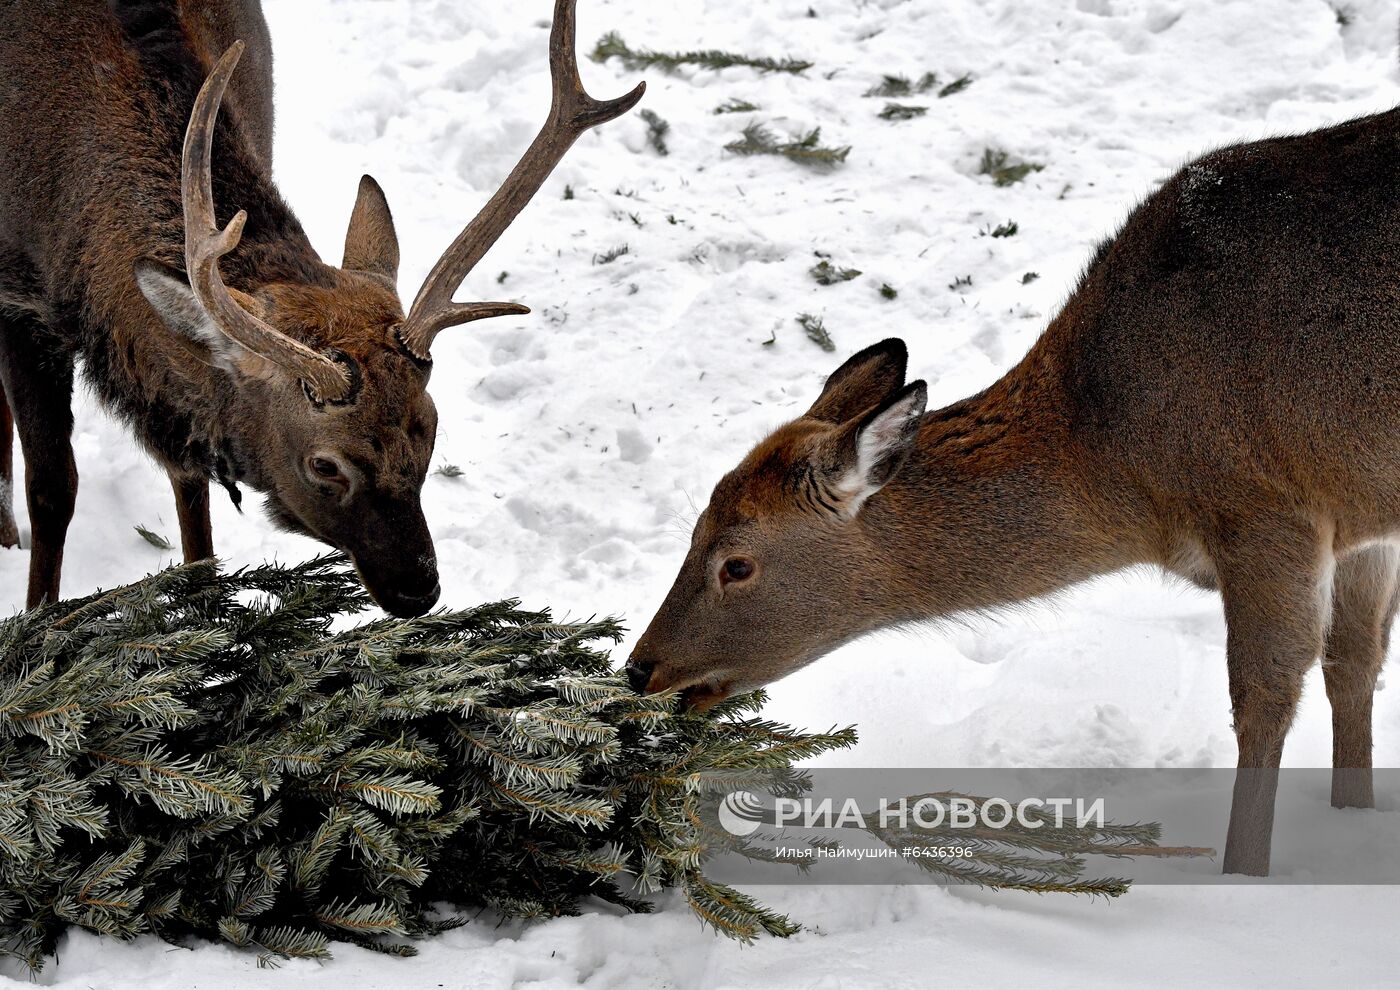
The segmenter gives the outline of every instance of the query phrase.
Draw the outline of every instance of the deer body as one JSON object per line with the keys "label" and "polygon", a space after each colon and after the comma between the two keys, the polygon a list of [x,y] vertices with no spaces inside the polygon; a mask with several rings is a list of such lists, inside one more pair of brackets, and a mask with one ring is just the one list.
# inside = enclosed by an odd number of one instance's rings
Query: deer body
{"label": "deer body", "polygon": [[700,706],[782,676],[863,633],[894,625],[1015,603],[1133,564],[1154,564],[1222,593],[1227,623],[1230,690],[1240,761],[1225,870],[1267,874],[1276,770],[1306,670],[1321,656],[1334,715],[1334,805],[1371,805],[1371,702],[1397,604],[1400,517],[1400,110],[1316,132],[1222,149],[1183,169],[1135,210],[1116,237],[1101,246],[1069,301],[1022,361],[987,391],[926,414],[923,382],[904,385],[905,347],[890,340],[859,353],[833,375],[811,410],[764,441],[717,486],[674,587],[635,650],[629,673],[643,690],[681,689]]}
{"label": "deer body", "polygon": [[[180,36],[180,21],[164,3],[109,5],[102,0],[9,4],[0,29],[0,61],[7,83],[0,94],[0,318],[3,322],[5,390],[16,409],[31,476],[30,497],[36,547],[29,602],[57,595],[58,561],[76,490],[76,472],[68,442],[74,358],[83,357],[92,384],[170,473],[180,499],[186,556],[192,560],[211,555],[206,484],[229,417],[230,384],[209,373],[207,357],[166,331],[131,275],[136,260],[151,256],[178,266],[184,239],[180,206],[180,147],[193,97],[204,78],[194,52],[217,55],[237,38],[250,39],[249,65],[229,99],[240,128],[228,128],[218,176],[222,188],[263,217],[263,237],[250,237],[236,283],[252,291],[252,279],[302,278],[327,283],[330,278],[294,218],[264,176],[272,153],[271,53],[259,3],[240,0],[189,5],[195,13]],[[277,253],[280,267],[268,271],[254,253]]]}
{"label": "deer body", "polygon": [[[384,193],[368,175],[361,182],[339,268],[322,262],[271,180],[272,58],[259,0],[3,0],[0,4],[0,386],[0,496],[9,491],[11,411],[23,446],[32,537],[28,605],[57,598],[64,540],[76,498],[77,474],[69,440],[75,359],[82,358],[86,378],[171,475],[187,561],[212,556],[207,482],[216,478],[236,494],[240,482],[264,494],[273,522],[349,552],[371,595],[394,615],[422,615],[438,598],[437,562],[419,496],[433,450],[437,414],[427,391],[433,337],[448,326],[529,310],[515,303],[454,303],[452,294],[583,131],[629,110],[643,90],[603,103],[583,92],[575,62],[573,0],[556,0],[549,49],[554,98],[545,127],[507,180],[439,260],[406,315],[397,295],[398,242]],[[0,542],[13,546],[18,537],[10,502],[0,499]]]}

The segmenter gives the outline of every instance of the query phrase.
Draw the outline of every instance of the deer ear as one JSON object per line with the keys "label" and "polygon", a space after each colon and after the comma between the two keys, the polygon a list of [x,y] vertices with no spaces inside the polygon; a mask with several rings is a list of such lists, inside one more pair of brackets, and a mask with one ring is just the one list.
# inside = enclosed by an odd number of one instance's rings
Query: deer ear
{"label": "deer ear", "polygon": [[357,198],[347,231],[342,268],[380,275],[393,282],[397,280],[400,252],[393,220],[385,195],[377,182],[370,175],[363,175],[360,183]]}
{"label": "deer ear", "polygon": [[893,479],[912,453],[927,400],[926,383],[921,380],[909,384],[860,417],[838,431],[830,450],[836,455],[825,466],[826,486],[844,517],[853,518],[859,511],[864,501]]}
{"label": "deer ear", "polygon": [[844,423],[886,399],[904,384],[907,361],[907,349],[902,339],[890,338],[862,350],[848,360],[829,377],[820,396],[807,413],[808,417],[835,423]]}
{"label": "deer ear", "polygon": [[245,377],[267,377],[275,371],[274,366],[264,358],[235,342],[222,331],[202,307],[182,274],[152,259],[144,258],[135,262],[134,273],[138,286],[164,324],[175,333],[207,350],[214,365],[222,370]]}

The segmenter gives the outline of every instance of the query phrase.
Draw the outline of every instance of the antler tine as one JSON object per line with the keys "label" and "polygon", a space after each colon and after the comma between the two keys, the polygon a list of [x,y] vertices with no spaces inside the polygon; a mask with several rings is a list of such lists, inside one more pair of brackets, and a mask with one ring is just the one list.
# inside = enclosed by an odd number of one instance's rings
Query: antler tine
{"label": "antler tine", "polygon": [[600,101],[586,93],[579,74],[575,45],[575,0],[556,0],[550,39],[552,98],[550,114],[536,137],[503,184],[439,259],[420,289],[399,335],[405,345],[414,355],[426,360],[434,337],[445,328],[489,316],[529,313],[527,307],[505,303],[456,304],[451,299],[463,280],[518,215],[581,134],[630,110],[642,98],[646,83],[639,83],[632,91],[616,99]]}
{"label": "antler tine", "polygon": [[214,126],[228,83],[245,47],[243,41],[236,41],[222,56],[197,96],[184,142],[182,165],[182,197],[185,226],[185,256],[188,278],[196,298],[227,336],[247,349],[279,365],[304,380],[319,401],[343,399],[350,390],[350,379],[334,361],[271,327],[238,304],[220,278],[217,261],[238,246],[247,216],[241,209],[222,231],[217,226],[212,190],[212,151]]}

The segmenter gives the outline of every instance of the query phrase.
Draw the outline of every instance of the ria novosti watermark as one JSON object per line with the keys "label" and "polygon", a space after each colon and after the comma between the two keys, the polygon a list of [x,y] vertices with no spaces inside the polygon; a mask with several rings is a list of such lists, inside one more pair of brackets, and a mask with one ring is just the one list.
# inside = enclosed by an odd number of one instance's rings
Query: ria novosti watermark
{"label": "ria novosti watermark", "polygon": [[1014,802],[1001,798],[980,799],[961,794],[930,794],[894,799],[879,797],[874,811],[866,811],[857,799],[775,797],[770,810],[759,796],[743,789],[724,795],[717,815],[722,826],[734,836],[748,836],[766,823],[779,827],[796,824],[803,828],[839,828],[866,827],[873,820],[881,829],[906,828],[1001,829],[1015,824],[1027,829],[1064,828],[1069,822],[1078,828],[1106,826],[1105,798],[1064,797],[1046,798],[1022,798]]}
{"label": "ria novosti watermark", "polygon": [[[798,783],[778,773],[769,785],[749,774],[729,789],[713,784],[713,843],[705,869],[717,879],[742,883],[871,883],[950,882],[986,875],[987,864],[1014,864],[1014,873],[1051,875],[1077,863],[1077,877],[1111,874],[1115,882],[1160,883],[1251,882],[1239,877],[1223,877],[1215,852],[1224,845],[1235,772],[1225,768],[1170,768],[1162,769],[941,769],[812,769]],[[1400,770],[1374,770],[1376,809],[1338,809],[1330,806],[1331,770],[1280,770],[1272,882],[1400,884]]]}
{"label": "ria novosti watermark", "polygon": [[[1107,825],[1104,799],[1075,797],[1023,798],[1014,803],[1002,798],[981,799],[959,794],[929,794],[892,799],[879,797],[875,809],[868,812],[857,799],[774,797],[771,807],[752,791],[738,790],[724,795],[716,814],[723,829],[737,837],[750,837],[766,825],[775,828],[828,829],[931,830],[941,829],[994,830],[1017,826],[1023,829],[1103,828]],[[955,859],[975,857],[978,850],[971,845],[905,844],[874,847],[825,844],[773,847],[774,856],[789,861],[828,859]]]}

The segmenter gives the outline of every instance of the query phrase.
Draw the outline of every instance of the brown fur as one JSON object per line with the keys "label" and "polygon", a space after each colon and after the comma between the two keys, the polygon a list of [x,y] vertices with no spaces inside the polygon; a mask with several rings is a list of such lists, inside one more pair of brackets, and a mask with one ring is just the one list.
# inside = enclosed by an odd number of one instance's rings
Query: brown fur
{"label": "brown fur", "polygon": [[[922,412],[922,382],[903,388],[904,345],[890,340],[855,356],[834,374],[809,414],[769,437],[716,487],[673,588],[639,642],[628,671],[643,690],[682,689],[702,707],[736,691],[768,683],[873,629],[1022,601],[1125,566],[1151,563],[1222,592],[1227,622],[1230,690],[1240,766],[1224,864],[1229,872],[1267,873],[1276,769],[1306,671],[1321,654],[1334,716],[1334,804],[1370,806],[1372,696],[1396,609],[1400,487],[1400,110],[1318,131],[1223,149],[1187,167],[1135,211],[1118,235],[1100,249],[1073,296],[1021,363],[985,392],[921,417],[915,432],[889,433],[890,422]],[[852,487],[863,421],[888,428],[886,439],[866,446],[902,466]],[[728,560],[739,558],[750,577],[727,580]]]}
{"label": "brown fur", "polygon": [[[171,474],[187,560],[212,555],[207,486],[211,477],[263,491],[273,520],[350,552],[374,597],[397,614],[419,614],[437,595],[436,563],[418,497],[433,449],[437,415],[425,390],[428,366],[405,353],[395,334],[404,314],[395,287],[399,251],[384,194],[366,177],[347,233],[345,267],[324,265],[270,180],[272,117],[271,51],[257,0],[113,0],[12,0],[0,8],[0,225],[0,379],[14,409],[28,468],[28,493],[34,532],[28,604],[56,597],[64,537],[77,489],[69,439],[74,358],[84,358],[86,376]],[[180,149],[195,93],[218,55],[239,37],[248,43],[247,57],[232,83],[217,129],[212,184],[221,220],[242,208],[250,214],[242,242],[220,267],[238,302],[293,339],[350,362],[359,378],[353,402],[317,405],[293,376],[249,351],[200,341],[148,301],[132,272],[141,264],[168,275],[173,299],[183,278],[184,238],[180,191]],[[341,478],[328,483],[307,468],[314,455],[340,464]],[[14,529],[12,511],[0,504],[0,542]]]}
{"label": "brown fur", "polygon": [[[435,264],[406,317],[395,288],[400,249],[383,191],[367,176],[361,182],[339,269],[322,263],[271,181],[272,57],[259,0],[0,0],[0,392],[0,425],[8,442],[12,409],[24,452],[33,536],[28,604],[57,598],[63,548],[79,482],[70,444],[74,361],[81,354],[86,377],[170,473],[187,561],[212,555],[207,482],[215,477],[235,495],[240,481],[264,493],[273,520],[349,552],[371,595],[389,612],[405,617],[425,613],[439,596],[436,560],[419,496],[433,448],[437,415],[426,390],[432,340],[444,329],[480,319],[529,312],[519,303],[457,303],[452,296],[582,133],[626,112],[643,96],[644,83],[618,99],[599,101],[584,90],[577,70],[575,0],[555,0],[549,45],[552,97],[547,121],[508,178]],[[16,542],[12,505],[0,498],[0,544]],[[0,483],[10,479],[6,444],[0,444]]]}

